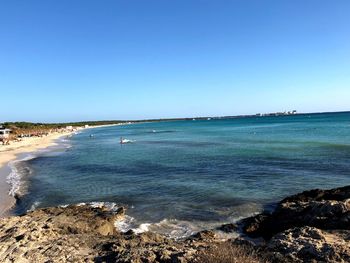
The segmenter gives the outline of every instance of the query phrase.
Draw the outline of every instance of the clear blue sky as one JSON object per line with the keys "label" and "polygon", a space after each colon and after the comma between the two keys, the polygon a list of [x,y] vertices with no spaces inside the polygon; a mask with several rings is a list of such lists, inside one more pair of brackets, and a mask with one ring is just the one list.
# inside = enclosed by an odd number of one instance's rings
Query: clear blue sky
{"label": "clear blue sky", "polygon": [[294,109],[303,112],[350,110],[350,0],[344,0],[254,0],[229,1],[219,0],[60,0],[2,0],[0,4],[0,92],[1,104],[0,121],[12,121],[16,120],[56,122],[85,120],[124,119],[250,114]]}

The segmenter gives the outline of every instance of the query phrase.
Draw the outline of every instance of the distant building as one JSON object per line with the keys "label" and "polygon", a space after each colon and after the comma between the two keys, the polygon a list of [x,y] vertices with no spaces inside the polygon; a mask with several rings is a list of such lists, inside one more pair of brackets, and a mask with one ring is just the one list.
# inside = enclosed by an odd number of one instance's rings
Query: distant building
{"label": "distant building", "polygon": [[84,128],[88,128],[89,126],[90,125],[85,125]]}
{"label": "distant building", "polygon": [[0,128],[0,138],[7,138],[9,137],[12,130],[10,129]]}
{"label": "distant building", "polygon": [[66,126],[66,130],[73,130],[73,127],[71,126]]}
{"label": "distant building", "polygon": [[258,116],[276,116],[291,115],[297,114],[297,111],[295,110],[291,111],[278,112],[270,113],[264,113],[259,115],[259,113],[255,115]]}

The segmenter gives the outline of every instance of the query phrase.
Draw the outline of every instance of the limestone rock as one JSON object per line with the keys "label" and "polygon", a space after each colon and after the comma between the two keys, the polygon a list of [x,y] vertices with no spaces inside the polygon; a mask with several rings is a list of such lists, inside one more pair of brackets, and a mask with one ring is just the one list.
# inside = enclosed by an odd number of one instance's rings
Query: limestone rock
{"label": "limestone rock", "polygon": [[279,258],[284,257],[289,259],[293,262],[350,262],[350,231],[338,231],[340,230],[328,231],[320,230],[316,228],[308,227],[302,227],[300,228],[295,228],[287,230],[274,236],[269,243],[268,246],[269,251],[274,253],[275,258]]}
{"label": "limestone rock", "polygon": [[342,188],[327,190],[313,190],[304,192],[300,194],[289,197],[281,201],[277,206],[274,212],[270,214],[265,213],[257,215],[253,217],[242,220],[243,228],[244,232],[248,235],[254,237],[260,236],[269,239],[274,235],[285,230],[295,227],[309,226],[324,229],[350,229],[350,187],[344,187]]}

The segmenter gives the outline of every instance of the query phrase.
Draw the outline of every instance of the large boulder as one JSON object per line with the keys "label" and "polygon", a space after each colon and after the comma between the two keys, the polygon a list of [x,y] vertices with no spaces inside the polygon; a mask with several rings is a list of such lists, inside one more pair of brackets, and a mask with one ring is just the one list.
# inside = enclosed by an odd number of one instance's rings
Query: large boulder
{"label": "large boulder", "polygon": [[119,235],[114,226],[114,222],[124,216],[124,208],[120,208],[113,212],[103,208],[98,208],[87,205],[72,205],[65,207],[58,207],[39,209],[24,215],[0,219],[0,262],[66,262],[70,260],[76,262],[84,262],[89,259],[91,262],[98,252],[93,249],[96,244],[103,243],[111,238]]}
{"label": "large boulder", "polygon": [[286,259],[292,262],[350,262],[350,231],[344,231],[335,230],[331,231],[326,231],[311,227],[303,227],[299,228],[295,228],[287,230],[274,236],[270,241],[267,248],[269,252],[273,254],[273,261],[280,262],[280,259]]}
{"label": "large boulder", "polygon": [[[209,246],[212,240],[199,240],[193,239],[178,241],[150,232],[135,234],[132,230],[122,234],[114,227],[115,221],[123,218],[125,210],[121,208],[111,210],[104,206],[96,207],[89,205],[72,205],[65,207],[57,207],[38,209],[23,215],[0,219],[0,262],[19,262],[23,263],[38,262],[111,262],[136,263],[140,262],[159,263],[170,263],[177,262],[182,263],[191,262],[198,252]],[[208,231],[207,235],[200,235],[211,237]]]}
{"label": "large boulder", "polygon": [[286,198],[280,202],[278,204],[274,212],[270,214],[266,213],[261,214],[242,220],[243,228],[244,233],[252,237],[262,237],[266,239],[269,239],[276,234],[285,230],[296,227],[308,226],[323,229],[350,229],[350,186],[328,190],[319,190],[319,189],[308,191]]}

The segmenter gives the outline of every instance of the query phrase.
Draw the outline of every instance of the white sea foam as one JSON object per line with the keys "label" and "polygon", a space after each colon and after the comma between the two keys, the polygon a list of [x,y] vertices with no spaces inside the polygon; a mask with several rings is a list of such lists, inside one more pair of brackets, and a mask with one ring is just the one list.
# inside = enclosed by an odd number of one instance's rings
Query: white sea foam
{"label": "white sea foam", "polygon": [[194,234],[200,230],[190,222],[165,219],[157,223],[145,223],[137,224],[136,219],[130,216],[126,215],[123,219],[115,221],[115,225],[116,229],[123,233],[124,233],[130,230],[137,234],[143,233],[149,231],[151,231],[162,234],[169,237],[177,239],[184,238]]}
{"label": "white sea foam", "polygon": [[[94,208],[104,208],[108,210],[109,211],[113,212],[117,212],[118,210],[121,206],[120,206],[113,202],[83,202],[76,204],[78,206],[82,206],[86,205],[90,206]],[[62,207],[66,207],[69,205],[59,205]]]}
{"label": "white sea foam", "polygon": [[102,207],[106,208],[110,211],[116,212],[120,206],[119,207],[116,203],[112,202],[90,202],[86,204],[90,205],[91,207],[98,208],[102,208]]}
{"label": "white sea foam", "polygon": [[[22,159],[9,162],[9,166],[11,170],[10,174],[8,175],[6,179],[7,182],[10,186],[9,195],[14,197],[15,196],[20,193],[22,185],[23,185],[22,178],[23,175],[20,170],[18,166],[19,162],[27,161],[32,159],[36,157],[35,155],[30,154],[28,155]],[[29,174],[32,172],[28,167],[27,170]]]}
{"label": "white sea foam", "polygon": [[188,237],[201,230],[197,225],[192,222],[173,219],[164,219],[157,223],[154,224],[149,228],[154,231],[165,235],[172,238],[176,238],[176,239]]}
{"label": "white sea foam", "polygon": [[62,139],[58,142],[60,143],[59,147],[64,147],[62,148],[68,149],[72,147],[71,142],[70,140],[66,139]]}
{"label": "white sea foam", "polygon": [[224,223],[220,222],[213,222],[193,221],[189,221],[173,219],[164,219],[157,223],[153,224],[149,226],[149,230],[166,236],[175,239],[181,239],[186,238],[199,232],[205,230],[212,230],[216,232],[217,238],[224,240],[240,236],[238,232],[229,233],[225,233],[221,231],[216,229]]}
{"label": "white sea foam", "polygon": [[[117,219],[114,223],[115,228],[120,232],[125,233],[131,230],[136,234],[140,234],[145,232],[150,231],[161,234],[170,238],[179,239],[186,238],[198,232],[204,230],[215,229],[222,224],[218,222],[212,222],[188,221],[173,219],[164,219],[157,223],[151,223],[145,222],[141,223],[133,217],[126,214],[122,219]],[[110,202],[86,202],[77,204],[79,206],[88,205],[92,207],[99,208],[106,208],[111,211],[117,211],[119,207],[116,203]],[[218,238],[221,238],[222,240],[226,240],[230,238],[237,237],[240,233],[225,233],[221,231],[216,231]],[[69,205],[61,205],[61,207],[66,207]]]}
{"label": "white sea foam", "polygon": [[32,205],[28,211],[33,211],[42,203],[39,201],[35,201]]}
{"label": "white sea foam", "polygon": [[117,230],[123,233],[127,232],[127,231],[131,230],[135,233],[138,234],[149,231],[149,227],[153,224],[149,223],[142,223],[138,225],[134,217],[128,216],[130,215],[125,215],[124,218],[117,220],[116,220],[114,224]]}
{"label": "white sea foam", "polygon": [[124,233],[132,229],[133,224],[135,220],[133,217],[126,215],[125,215],[123,219],[116,220],[114,224],[117,230],[118,230],[123,233]]}
{"label": "white sea foam", "polygon": [[[35,154],[27,154],[24,158],[15,160],[10,162],[8,164],[11,170],[10,174],[7,176],[6,180],[7,182],[10,186],[9,195],[14,197],[19,194],[23,194],[24,187],[23,178],[23,172],[18,166],[19,162],[24,162],[35,158],[40,155],[45,154],[51,153],[53,148],[57,150],[57,146],[52,146],[54,147],[50,147],[36,151]],[[69,148],[72,146],[66,142],[70,142],[68,140],[64,141],[66,140],[61,138],[59,148],[63,147],[65,148]],[[30,175],[33,171],[28,168],[30,167],[26,167],[26,175]],[[57,155],[57,152],[53,153]]]}
{"label": "white sea foam", "polygon": [[149,231],[149,227],[153,224],[147,223],[142,223],[144,224],[140,224],[139,227],[131,229],[136,233],[137,234]]}

